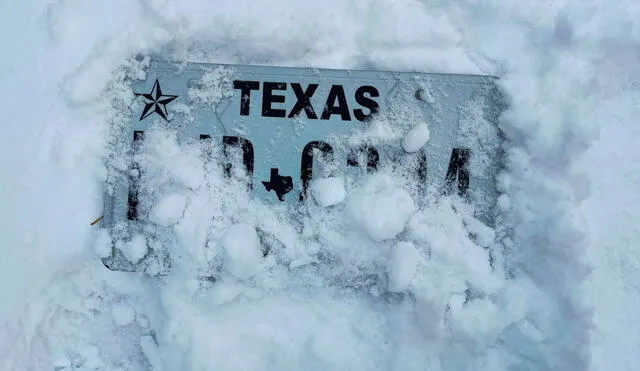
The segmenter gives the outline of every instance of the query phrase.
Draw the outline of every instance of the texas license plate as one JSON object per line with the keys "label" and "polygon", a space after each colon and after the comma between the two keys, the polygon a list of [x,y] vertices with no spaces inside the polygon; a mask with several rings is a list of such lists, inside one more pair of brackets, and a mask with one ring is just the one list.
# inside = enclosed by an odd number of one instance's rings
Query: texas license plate
{"label": "texas license plate", "polygon": [[[268,203],[300,203],[309,199],[309,188],[313,178],[319,176],[315,165],[320,158],[334,164],[332,175],[348,172],[354,168],[363,168],[372,173],[383,163],[413,159],[420,183],[438,185],[469,199],[486,215],[496,199],[494,177],[498,167],[499,132],[496,125],[501,106],[495,78],[490,76],[423,73],[339,70],[152,61],[146,71],[146,79],[135,84],[136,104],[124,137],[133,149],[158,122],[174,128],[180,141],[197,139],[217,141],[226,149],[238,150],[240,161],[235,166],[242,166],[248,175],[248,184],[254,196]],[[108,227],[138,219],[136,178],[130,177],[121,181],[106,195],[104,223]],[[419,138],[426,133],[411,134],[420,124],[427,128],[428,140],[422,147]],[[375,135],[386,128],[394,135]]]}

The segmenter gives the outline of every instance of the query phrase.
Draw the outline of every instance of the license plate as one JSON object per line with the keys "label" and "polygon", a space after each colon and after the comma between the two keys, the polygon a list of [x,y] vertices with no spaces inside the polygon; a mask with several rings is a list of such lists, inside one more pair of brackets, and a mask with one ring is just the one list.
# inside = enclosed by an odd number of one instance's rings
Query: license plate
{"label": "license plate", "polygon": [[[502,105],[495,78],[490,76],[400,72],[340,70],[152,61],[146,71],[146,79],[135,84],[136,103],[123,138],[133,149],[158,122],[170,128],[174,122],[178,140],[217,140],[226,149],[238,151],[240,160],[227,166],[242,166],[248,175],[248,184],[254,196],[268,203],[300,203],[310,199],[309,189],[314,177],[323,176],[316,167],[319,160],[332,162],[332,175],[346,174],[356,169],[374,172],[384,163],[414,161],[418,181],[424,185],[434,185],[468,199],[477,206],[481,218],[489,221],[490,210],[497,197],[494,180],[497,171],[500,134],[496,124]],[[130,176],[105,193],[104,224],[107,228],[136,221],[138,217],[136,179]],[[408,151],[404,136],[420,124],[427,124],[429,139],[424,147]],[[377,138],[375,132],[381,128],[393,129],[395,135]],[[113,269],[113,259],[105,259],[105,264]]]}

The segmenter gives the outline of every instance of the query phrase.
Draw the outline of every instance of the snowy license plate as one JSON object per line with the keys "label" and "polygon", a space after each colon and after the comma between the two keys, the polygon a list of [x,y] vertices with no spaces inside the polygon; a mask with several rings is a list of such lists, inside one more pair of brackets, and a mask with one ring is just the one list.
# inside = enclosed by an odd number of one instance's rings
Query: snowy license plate
{"label": "snowy license plate", "polygon": [[[361,172],[373,172],[388,163],[409,164],[424,193],[430,186],[465,197],[478,207],[480,214],[488,214],[497,197],[494,185],[500,137],[496,124],[501,108],[500,97],[494,78],[489,76],[296,68],[151,61],[146,71],[146,80],[134,83],[136,99],[125,139],[133,152],[148,132],[159,126],[175,130],[178,141],[196,140],[217,141],[226,154],[236,153],[225,165],[228,177],[233,167],[243,169],[252,194],[267,203],[299,203],[311,200],[310,187],[314,178]],[[137,170],[119,181],[106,195],[103,226],[108,228],[137,221],[139,217],[137,178],[142,170],[132,160],[130,168]],[[106,265],[113,268],[113,258],[104,260]],[[330,164],[328,171],[320,162]]]}

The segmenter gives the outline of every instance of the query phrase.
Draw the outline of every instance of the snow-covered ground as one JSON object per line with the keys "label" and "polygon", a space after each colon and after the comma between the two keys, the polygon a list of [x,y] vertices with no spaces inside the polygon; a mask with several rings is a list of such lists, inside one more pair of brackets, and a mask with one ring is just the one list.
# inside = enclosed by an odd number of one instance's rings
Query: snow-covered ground
{"label": "snow-covered ground", "polygon": [[[635,370],[640,367],[639,260],[637,251],[640,199],[637,195],[640,130],[635,119],[640,112],[640,3],[573,0],[524,2],[511,0],[410,1],[254,1],[154,0],[94,2],[72,0],[44,1],[0,2],[0,170],[0,367],[7,370],[326,370]],[[108,271],[99,262],[105,246],[104,234],[88,223],[101,214],[101,194],[113,148],[110,138],[133,96],[124,79],[137,72],[132,57],[138,54],[210,62],[496,74],[511,105],[499,122],[508,139],[506,168],[499,176],[498,224],[493,230],[474,219],[470,210],[453,199],[420,208],[398,182],[381,171],[347,194],[333,183],[315,188],[320,205],[339,204],[299,221],[281,209],[268,207],[224,186],[218,173],[201,171],[193,148],[175,145],[169,132],[153,137],[147,155],[159,188],[172,184],[153,211],[157,222],[171,227],[177,238],[171,253],[173,268],[165,277]],[[428,128],[420,128],[404,145],[413,148],[428,138]],[[143,243],[125,247],[133,260],[145,253]],[[215,284],[202,277],[218,273]]]}

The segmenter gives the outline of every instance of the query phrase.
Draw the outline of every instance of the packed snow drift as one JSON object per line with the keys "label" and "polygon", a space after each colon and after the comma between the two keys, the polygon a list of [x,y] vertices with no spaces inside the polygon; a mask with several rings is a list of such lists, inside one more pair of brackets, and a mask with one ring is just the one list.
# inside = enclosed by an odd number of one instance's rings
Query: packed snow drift
{"label": "packed snow drift", "polygon": [[[247,1],[157,0],[94,2],[62,0],[45,3],[0,4],[1,85],[0,224],[0,366],[7,370],[582,370],[635,370],[640,362],[634,352],[640,342],[640,326],[633,308],[637,300],[636,228],[638,207],[635,140],[640,134],[631,123],[638,113],[640,6],[634,2],[560,1],[546,2],[478,1]],[[223,176],[217,158],[202,166],[200,145],[178,143],[175,128],[149,132],[142,155],[150,192],[143,197],[153,222],[167,232],[164,239],[152,239],[144,231],[118,248],[133,264],[142,260],[155,242],[165,254],[143,272],[110,272],[100,260],[111,252],[111,236],[94,221],[102,212],[103,190],[117,169],[126,170],[126,159],[118,155],[118,135],[136,103],[132,83],[145,78],[145,64],[151,56],[169,60],[302,67],[482,74],[496,76],[508,107],[499,120],[503,168],[495,175],[500,194],[494,208],[494,223],[476,217],[474,205],[454,195],[443,197],[428,193],[419,201],[408,185],[383,169],[353,183],[326,177],[311,185],[314,213],[292,213],[290,206],[265,204]],[[401,133],[383,121],[363,135],[391,138],[410,153],[432,141],[431,123],[415,121]],[[213,78],[190,97],[195,104],[206,104],[228,94]],[[465,114],[476,117],[472,106]]]}

